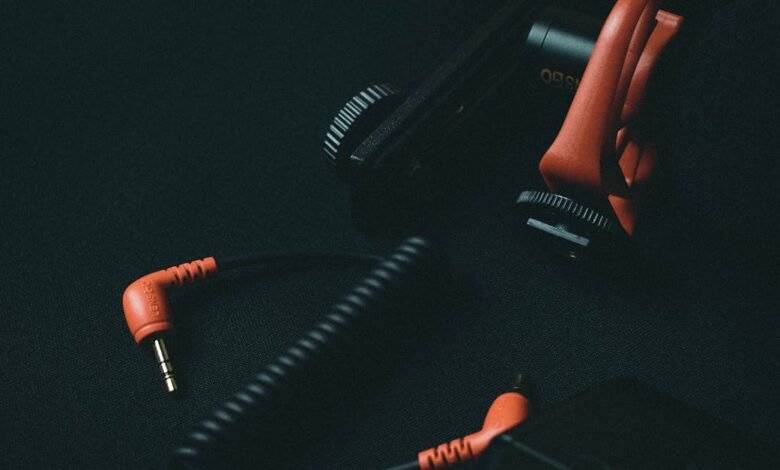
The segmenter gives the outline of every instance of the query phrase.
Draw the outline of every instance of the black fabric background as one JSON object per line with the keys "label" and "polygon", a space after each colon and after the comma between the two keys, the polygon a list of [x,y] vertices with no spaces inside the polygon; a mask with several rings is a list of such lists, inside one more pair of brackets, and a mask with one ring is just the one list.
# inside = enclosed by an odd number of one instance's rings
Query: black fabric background
{"label": "black fabric background", "polygon": [[[326,171],[319,155],[323,130],[341,104],[362,86],[387,79],[411,87],[458,45],[500,2],[477,2],[271,2],[205,6],[137,3],[81,4],[6,2],[0,8],[3,68],[0,78],[0,266],[0,360],[0,467],[160,468],[168,451],[198,419],[307,327],[360,276],[360,270],[337,269],[273,276],[234,285],[205,285],[175,299],[178,333],[172,352],[185,395],[178,401],[165,396],[150,354],[133,344],[121,313],[121,294],[130,281],[154,269],[205,256],[291,249],[387,251],[398,239],[364,236],[350,226],[346,187]],[[719,2],[718,9],[688,7],[699,15],[684,66],[667,76],[661,148],[668,157],[657,198],[637,236],[643,248],[663,269],[636,284],[551,262],[512,214],[511,204],[520,189],[540,185],[533,169],[540,143],[519,140],[497,167],[483,176],[477,196],[442,224],[443,241],[460,288],[444,311],[423,312],[435,326],[395,363],[381,364],[380,380],[345,383],[359,397],[292,428],[325,430],[281,467],[320,468],[376,468],[411,460],[419,449],[476,430],[489,403],[518,370],[533,376],[541,409],[613,376],[636,377],[777,447],[780,441],[777,245],[776,84],[776,7],[768,2]]]}

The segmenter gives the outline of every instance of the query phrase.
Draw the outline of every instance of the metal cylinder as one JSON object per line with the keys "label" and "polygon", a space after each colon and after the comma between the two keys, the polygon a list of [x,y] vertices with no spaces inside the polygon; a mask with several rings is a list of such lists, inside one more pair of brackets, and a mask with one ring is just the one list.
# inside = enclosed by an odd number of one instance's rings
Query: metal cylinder
{"label": "metal cylinder", "polygon": [[153,340],[152,346],[153,352],[167,390],[170,393],[176,392],[178,387],[176,382],[173,368],[164,339],[162,337],[158,337]]}
{"label": "metal cylinder", "polygon": [[604,20],[586,14],[553,6],[544,8],[532,26],[526,40],[526,55],[529,59],[529,71],[532,75],[532,79],[546,87],[573,94],[576,90],[592,52]]}

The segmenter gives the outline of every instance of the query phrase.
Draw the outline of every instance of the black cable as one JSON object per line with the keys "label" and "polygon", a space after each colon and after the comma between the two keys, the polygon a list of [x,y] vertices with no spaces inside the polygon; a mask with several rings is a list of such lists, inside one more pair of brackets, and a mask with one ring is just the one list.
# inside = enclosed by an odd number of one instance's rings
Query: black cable
{"label": "black cable", "polygon": [[408,463],[396,466],[387,468],[384,470],[419,470],[420,468],[419,464],[417,460],[409,462]]}
{"label": "black cable", "polygon": [[313,265],[324,264],[328,265],[350,263],[375,263],[382,260],[382,256],[360,253],[333,253],[311,252],[268,252],[255,255],[237,257],[217,258],[220,271],[230,270],[260,266],[272,263],[283,262],[297,264]]}
{"label": "black cable", "polygon": [[[328,377],[331,370],[336,369],[343,357],[359,354],[353,346],[374,332],[382,330],[376,327],[395,319],[399,311],[404,313],[413,312],[411,308],[393,309],[401,302],[409,302],[417,293],[429,294],[435,283],[440,282],[446,273],[444,260],[427,240],[420,238],[409,238],[390,255],[381,259],[367,277],[361,281],[339,302],[334,305],[328,314],[289,348],[253,377],[251,381],[223,403],[188,434],[182,444],[174,449],[170,463],[172,468],[199,468],[224,467],[228,461],[236,457],[236,452],[231,452],[231,445],[253,433],[252,427],[269,422],[282,411],[296,393],[312,394],[311,376]],[[227,267],[249,266],[269,259],[265,254],[258,257],[229,261]],[[261,435],[252,438],[256,444],[272,436]],[[253,462],[254,468],[259,468],[263,462]]]}

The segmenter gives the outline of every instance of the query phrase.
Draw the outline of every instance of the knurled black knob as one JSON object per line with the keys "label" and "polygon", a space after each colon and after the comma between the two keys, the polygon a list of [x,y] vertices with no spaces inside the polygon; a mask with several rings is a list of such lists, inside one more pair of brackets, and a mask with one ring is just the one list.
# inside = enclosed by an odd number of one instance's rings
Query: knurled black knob
{"label": "knurled black knob", "polygon": [[400,90],[393,85],[385,83],[368,87],[350,99],[334,118],[327,131],[323,147],[326,161],[335,166],[346,166],[353,152],[392,112],[402,101],[404,97]]}
{"label": "knurled black knob", "polygon": [[623,247],[628,238],[626,233],[615,218],[562,195],[543,191],[523,191],[518,198],[516,205],[527,220],[527,225],[554,238],[564,255],[577,260],[586,251]]}

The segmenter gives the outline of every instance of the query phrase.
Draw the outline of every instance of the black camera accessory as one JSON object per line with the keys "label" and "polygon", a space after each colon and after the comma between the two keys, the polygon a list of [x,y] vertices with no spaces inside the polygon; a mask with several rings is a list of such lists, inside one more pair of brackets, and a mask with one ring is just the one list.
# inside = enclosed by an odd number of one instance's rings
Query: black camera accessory
{"label": "black camera accessory", "polygon": [[[654,142],[638,122],[649,80],[662,52],[677,34],[683,23],[682,17],[659,9],[657,0],[618,0],[605,22],[561,130],[553,143],[540,161],[539,168],[550,193],[522,192],[517,203],[531,227],[553,236],[567,247],[565,254],[576,259],[585,249],[593,250],[595,246],[614,246],[616,241],[622,241],[633,233],[639,212],[640,194],[654,173],[656,154]],[[613,218],[624,233],[602,229],[604,219]]]}

